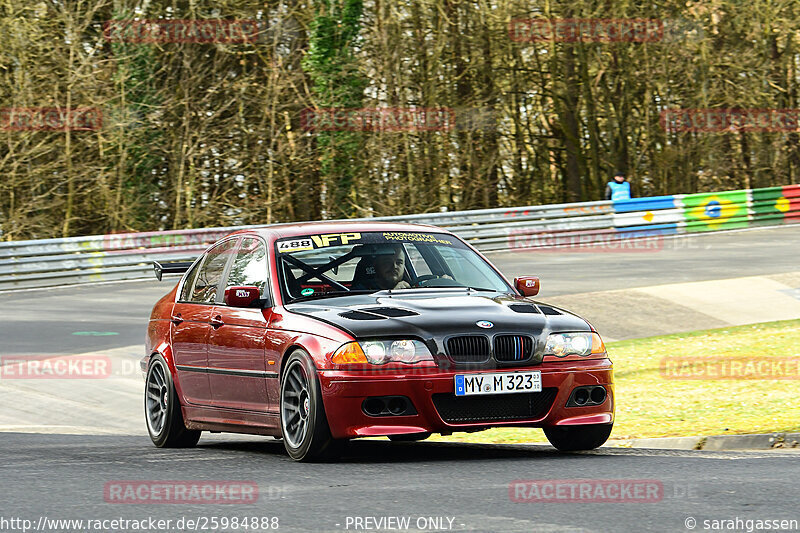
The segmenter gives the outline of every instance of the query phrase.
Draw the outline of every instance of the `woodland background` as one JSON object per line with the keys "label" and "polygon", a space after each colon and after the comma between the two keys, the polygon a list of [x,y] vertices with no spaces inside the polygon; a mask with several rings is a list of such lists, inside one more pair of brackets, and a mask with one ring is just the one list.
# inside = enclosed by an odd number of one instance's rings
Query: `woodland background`
{"label": "woodland background", "polygon": [[[0,0],[0,108],[45,107],[96,108],[102,111],[102,126],[90,131],[21,131],[0,127],[0,239],[11,240],[118,232],[251,224],[597,200],[614,169],[625,170],[640,195],[675,194],[798,183],[800,148],[797,132],[670,132],[659,123],[660,112],[669,108],[798,108],[800,4],[797,0],[612,1],[484,0],[225,0],[210,2],[169,0]],[[670,31],[656,42],[517,42],[509,36],[510,21],[530,18],[643,18],[670,21]],[[257,19],[262,31],[255,43],[117,43],[103,36],[104,22],[135,19]],[[461,126],[444,131],[315,131],[302,128],[301,115],[306,108],[373,108],[388,106],[456,109]]]}

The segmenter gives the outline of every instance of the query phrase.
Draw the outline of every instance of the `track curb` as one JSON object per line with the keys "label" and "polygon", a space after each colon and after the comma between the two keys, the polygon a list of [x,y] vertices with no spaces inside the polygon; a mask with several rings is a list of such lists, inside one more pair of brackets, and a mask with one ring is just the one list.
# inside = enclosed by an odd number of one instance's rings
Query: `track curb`
{"label": "track curb", "polygon": [[734,450],[758,450],[780,448],[800,448],[800,433],[790,433],[777,432],[762,434],[722,435],[677,437],[655,438],[645,438],[622,440],[608,442],[612,446],[616,445],[620,447],[689,450],[721,451]]}

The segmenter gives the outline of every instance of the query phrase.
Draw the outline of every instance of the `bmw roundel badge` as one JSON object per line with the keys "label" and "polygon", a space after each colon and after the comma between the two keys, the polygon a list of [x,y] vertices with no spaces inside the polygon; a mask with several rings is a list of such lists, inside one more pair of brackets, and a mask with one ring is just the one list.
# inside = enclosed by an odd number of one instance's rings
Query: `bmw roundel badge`
{"label": "bmw roundel badge", "polygon": [[493,327],[493,323],[489,321],[483,320],[475,322],[477,323],[475,324],[479,327],[488,329]]}

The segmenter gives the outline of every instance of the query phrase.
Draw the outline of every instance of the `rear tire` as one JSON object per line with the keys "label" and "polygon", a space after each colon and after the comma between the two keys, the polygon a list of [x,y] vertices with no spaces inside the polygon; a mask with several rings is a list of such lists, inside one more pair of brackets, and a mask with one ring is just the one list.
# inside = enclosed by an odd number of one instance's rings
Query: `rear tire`
{"label": "rear tire", "polygon": [[281,430],[285,449],[291,458],[297,461],[331,461],[337,459],[345,449],[347,440],[336,439],[332,437],[323,405],[320,385],[315,366],[309,354],[302,349],[298,349],[290,355],[286,362],[281,380],[280,397],[280,408]]}
{"label": "rear tire", "polygon": [[146,423],[149,435],[155,446],[162,448],[182,448],[195,447],[200,437],[202,431],[186,429],[181,410],[181,407],[168,366],[164,358],[159,354],[155,354],[150,359],[147,372],[144,402]]}
{"label": "rear tire", "polygon": [[551,444],[560,451],[583,451],[592,450],[601,446],[608,440],[613,428],[613,424],[598,424],[594,425],[558,426],[544,428],[545,435]]}

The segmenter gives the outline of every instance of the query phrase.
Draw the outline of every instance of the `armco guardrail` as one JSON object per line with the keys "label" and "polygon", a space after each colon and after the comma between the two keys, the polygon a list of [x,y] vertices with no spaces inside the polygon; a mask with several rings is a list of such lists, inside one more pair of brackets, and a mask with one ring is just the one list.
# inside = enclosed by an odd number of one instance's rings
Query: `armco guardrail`
{"label": "armco guardrail", "polygon": [[[697,194],[637,198],[614,202],[608,201],[408,215],[366,219],[374,221],[401,221],[446,227],[483,251],[492,251],[575,245],[587,245],[640,237],[712,231],[800,222],[800,184],[791,186]],[[152,277],[152,260],[185,260],[194,258],[218,238],[241,227],[206,228],[206,229],[116,234],[58,239],[0,242],[0,290],[104,281],[139,279]]]}

